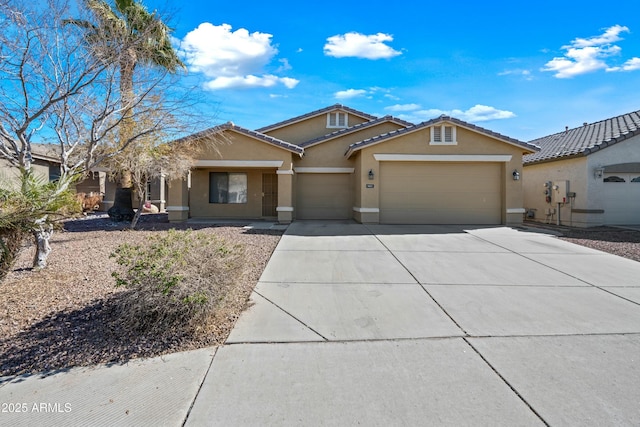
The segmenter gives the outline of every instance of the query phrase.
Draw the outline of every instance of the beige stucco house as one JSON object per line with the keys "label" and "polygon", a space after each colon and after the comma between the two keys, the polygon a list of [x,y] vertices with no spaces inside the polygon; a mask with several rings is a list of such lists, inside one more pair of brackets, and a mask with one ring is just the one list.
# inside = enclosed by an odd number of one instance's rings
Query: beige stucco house
{"label": "beige stucco house", "polygon": [[540,138],[529,142],[541,147],[541,151],[524,156],[524,203],[529,218],[537,221],[581,227],[586,227],[603,225],[640,224],[640,110],[582,126]]}
{"label": "beige stucco house", "polygon": [[[60,161],[53,150],[46,145],[40,144],[32,144],[32,171],[37,178],[46,182],[56,179],[60,176]],[[0,158],[0,187],[5,188],[9,188],[18,186],[20,173],[18,168],[13,166],[6,160]]]}
{"label": "beige stucco house", "polygon": [[261,218],[276,219],[283,223],[307,219],[354,219],[362,223],[435,224],[516,224],[521,222],[524,211],[521,175],[523,154],[535,153],[536,147],[457,119],[443,116],[417,125],[390,116],[378,117],[341,105],[334,105],[252,131],[229,123],[186,137],[192,139],[220,138],[217,150],[204,150],[188,178],[171,182],[167,209],[170,221],[181,221],[190,218]]}
{"label": "beige stucco house", "polygon": [[[103,199],[99,206],[99,211],[107,211],[113,204],[117,184],[109,178],[109,169],[102,167],[95,167],[85,176],[83,180],[75,184],[75,192],[80,193],[91,193],[103,195]],[[60,175],[60,156],[56,146],[48,144],[32,144],[32,168],[36,176],[43,181],[52,181],[58,179]],[[147,185],[147,200],[158,207],[160,212],[164,212],[166,204],[166,194],[168,189],[163,176],[152,180]],[[7,161],[0,158],[0,188],[16,186],[19,181],[19,170]],[[134,197],[134,206],[138,207],[138,202]]]}

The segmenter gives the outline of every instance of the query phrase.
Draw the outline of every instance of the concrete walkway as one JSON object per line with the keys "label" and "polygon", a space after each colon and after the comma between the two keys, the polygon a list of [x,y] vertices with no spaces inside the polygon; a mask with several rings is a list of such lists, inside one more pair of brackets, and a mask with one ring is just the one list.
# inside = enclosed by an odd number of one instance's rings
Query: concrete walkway
{"label": "concrete walkway", "polygon": [[[0,425],[182,425],[194,426],[215,425],[507,425],[640,425],[640,263],[567,243],[548,235],[499,227],[417,226],[367,226],[351,223],[296,222],[290,226],[278,245],[253,294],[254,306],[242,315],[224,347],[171,355],[120,366],[77,369],[45,378],[32,377],[0,385],[0,403],[27,403],[27,413],[0,413]],[[40,402],[58,404],[60,411],[37,412],[30,405]]]}

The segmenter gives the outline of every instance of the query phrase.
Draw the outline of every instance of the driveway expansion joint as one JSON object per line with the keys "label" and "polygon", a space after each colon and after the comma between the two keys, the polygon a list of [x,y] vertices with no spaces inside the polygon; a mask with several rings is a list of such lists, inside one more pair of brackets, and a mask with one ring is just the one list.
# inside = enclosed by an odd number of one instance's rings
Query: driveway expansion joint
{"label": "driveway expansion joint", "polygon": [[255,293],[263,298],[274,306],[281,311],[295,320],[314,333],[324,340],[329,342],[329,340],[317,331],[295,316],[262,294],[255,290],[254,291]]}
{"label": "driveway expansion joint", "polygon": [[520,393],[487,359],[483,356],[481,352],[477,349],[465,338],[462,338],[465,342],[484,362],[517,396],[532,412],[545,426],[549,427],[550,425],[542,416]]}

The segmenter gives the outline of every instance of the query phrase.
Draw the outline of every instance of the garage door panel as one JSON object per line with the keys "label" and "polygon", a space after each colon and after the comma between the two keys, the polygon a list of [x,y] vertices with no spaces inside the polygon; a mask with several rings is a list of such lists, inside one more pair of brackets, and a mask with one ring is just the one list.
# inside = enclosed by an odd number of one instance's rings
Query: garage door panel
{"label": "garage door panel", "polygon": [[297,174],[296,195],[296,219],[350,219],[353,203],[353,199],[351,187],[351,174],[305,174]]}
{"label": "garage door panel", "polygon": [[499,224],[501,220],[501,165],[496,163],[406,163],[390,162],[381,164],[380,217],[381,222],[386,223],[477,224]]}
{"label": "garage door panel", "polygon": [[605,177],[614,176],[624,179],[624,182],[603,182],[603,192],[604,220],[605,224],[619,225],[626,224],[640,224],[640,182],[631,182],[640,175],[636,173],[615,173],[613,174],[606,174]]}

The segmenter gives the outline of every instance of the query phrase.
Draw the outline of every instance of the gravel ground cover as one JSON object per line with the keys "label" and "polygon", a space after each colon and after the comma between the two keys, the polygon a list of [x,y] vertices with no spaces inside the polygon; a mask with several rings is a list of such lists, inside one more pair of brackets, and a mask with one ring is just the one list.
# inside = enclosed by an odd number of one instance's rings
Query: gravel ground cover
{"label": "gravel ground cover", "polygon": [[[34,249],[28,246],[22,251],[13,270],[0,285],[0,376],[51,371],[100,363],[123,362],[133,358],[154,356],[220,344],[225,340],[239,315],[247,306],[247,300],[283,232],[274,230],[249,230],[240,225],[169,224],[164,214],[143,215],[137,231],[126,230],[126,225],[112,223],[105,215],[66,222],[65,231],[55,233],[52,242],[53,251],[49,259],[49,267],[40,271],[30,271]],[[236,301],[218,317],[215,330],[204,336],[182,336],[178,334],[167,334],[163,336],[147,336],[124,330],[113,313],[124,291],[115,288],[111,272],[115,267],[115,260],[108,256],[123,242],[142,242],[153,234],[170,228],[191,228],[215,234],[245,246],[247,255],[245,269]],[[561,233],[561,239],[635,260],[640,262],[640,231],[609,227],[578,229],[529,222],[532,227],[550,229]]]}
{"label": "gravel ground cover", "polygon": [[[51,371],[100,363],[124,362],[132,358],[148,357],[220,344],[225,340],[239,315],[247,306],[247,301],[283,231],[248,229],[236,224],[214,226],[203,224],[169,224],[165,214],[143,215],[137,231],[127,230],[125,224],[114,224],[104,216],[70,221],[65,224],[65,231],[56,232],[51,242],[53,250],[49,258],[49,267],[40,271],[30,270],[35,248],[27,245],[20,254],[14,268],[0,285],[0,376]],[[161,336],[150,336],[126,330],[113,312],[126,291],[116,288],[111,272],[116,268],[115,260],[109,256],[121,242],[140,243],[154,234],[170,228],[190,228],[219,236],[245,247],[246,257],[243,273],[233,302],[217,316],[214,330],[205,335],[191,336],[168,333]]]}
{"label": "gravel ground cover", "polygon": [[526,224],[533,227],[549,229],[561,233],[559,238],[570,242],[602,251],[630,259],[640,262],[640,230],[621,227],[608,227],[574,228],[544,224],[531,222]]}

